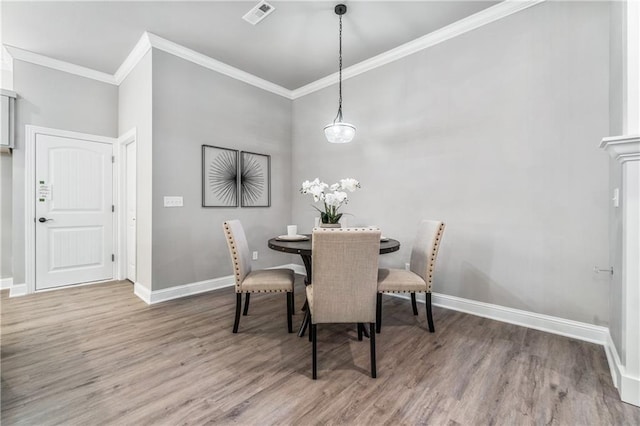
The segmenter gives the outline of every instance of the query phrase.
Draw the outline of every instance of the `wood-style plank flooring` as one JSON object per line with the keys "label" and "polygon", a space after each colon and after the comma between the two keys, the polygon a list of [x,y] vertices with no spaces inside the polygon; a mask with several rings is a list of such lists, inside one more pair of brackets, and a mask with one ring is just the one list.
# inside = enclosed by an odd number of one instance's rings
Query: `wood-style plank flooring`
{"label": "wood-style plank flooring", "polygon": [[[239,334],[231,334],[235,295],[232,288],[150,306],[137,298],[129,281],[60,290],[11,299],[4,290],[1,297],[1,425],[190,424],[334,424],[537,425],[548,424],[577,425],[640,424],[640,408],[622,403],[613,387],[604,351],[601,346],[434,307],[435,334],[427,333],[423,304],[418,318],[412,316],[410,302],[385,296],[383,332],[377,337],[378,379],[369,378],[369,341],[358,342],[354,325],[319,326],[319,380],[311,381],[311,348],[308,340],[286,332],[285,295],[253,295],[249,316],[241,318]],[[296,326],[302,318],[303,287],[299,276],[296,291]]]}

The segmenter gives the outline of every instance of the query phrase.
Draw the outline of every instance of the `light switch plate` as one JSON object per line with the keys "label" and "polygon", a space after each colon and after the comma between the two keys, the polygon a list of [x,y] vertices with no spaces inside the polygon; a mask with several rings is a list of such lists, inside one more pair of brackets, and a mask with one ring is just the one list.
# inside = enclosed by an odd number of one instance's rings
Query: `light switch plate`
{"label": "light switch plate", "polygon": [[181,196],[164,196],[164,207],[182,207],[183,205],[183,197]]}

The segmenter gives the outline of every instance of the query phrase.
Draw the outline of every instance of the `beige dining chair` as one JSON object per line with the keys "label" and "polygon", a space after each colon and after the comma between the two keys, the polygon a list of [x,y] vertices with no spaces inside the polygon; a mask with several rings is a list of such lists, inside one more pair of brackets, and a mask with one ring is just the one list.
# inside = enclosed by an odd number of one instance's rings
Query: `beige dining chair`
{"label": "beige dining chair", "polygon": [[312,378],[317,379],[317,324],[334,323],[358,323],[358,339],[362,340],[363,323],[370,323],[370,342],[371,376],[376,378],[375,337],[376,303],[378,260],[380,245],[380,230],[368,228],[351,228],[347,229],[325,228],[317,228],[313,230],[312,247],[312,283],[306,287],[307,298],[311,319],[310,333],[312,344]]}
{"label": "beige dining chair", "polygon": [[433,275],[438,252],[445,226],[444,222],[432,220],[422,220],[419,225],[411,254],[409,270],[397,269],[379,269],[378,276],[377,310],[376,321],[376,332],[380,334],[382,318],[382,293],[403,293],[410,292],[413,314],[418,315],[415,292],[424,292],[426,296],[426,313],[429,331],[433,333],[435,331],[432,314],[431,296]]}
{"label": "beige dining chair", "polygon": [[223,227],[226,237],[235,275],[236,307],[233,333],[238,333],[243,292],[245,296],[245,305],[243,315],[248,315],[249,302],[251,293],[287,292],[287,320],[288,332],[292,333],[292,315],[294,308],[294,272],[289,269],[282,269],[252,270],[250,252],[245,233],[239,220],[228,220],[223,223]]}

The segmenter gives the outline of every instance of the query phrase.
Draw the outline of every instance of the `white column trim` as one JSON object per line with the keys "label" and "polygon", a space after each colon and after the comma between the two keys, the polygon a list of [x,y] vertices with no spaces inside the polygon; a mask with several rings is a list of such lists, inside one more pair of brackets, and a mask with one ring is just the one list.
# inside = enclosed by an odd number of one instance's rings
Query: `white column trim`
{"label": "white column trim", "polygon": [[623,94],[623,131],[628,134],[635,134],[640,132],[640,77],[640,36],[640,2],[636,0],[628,0],[624,2],[626,23],[626,34],[624,34],[625,48],[625,74],[623,78],[625,85],[625,90]]}
{"label": "white column trim", "polygon": [[611,157],[622,163],[629,161],[635,161],[640,160],[640,135],[622,135],[620,136],[612,136],[603,138],[599,146],[607,151]]}
{"label": "white column trim", "polygon": [[640,250],[640,136],[636,135],[604,138],[599,146],[606,150],[612,158],[621,163],[622,183],[621,187],[622,229],[622,266],[620,270],[622,290],[622,306],[616,307],[622,311],[622,326],[621,349],[624,355],[622,361],[618,355],[618,350],[611,340],[612,352],[611,358],[615,361],[614,381],[618,384],[621,399],[625,402],[640,406]]}

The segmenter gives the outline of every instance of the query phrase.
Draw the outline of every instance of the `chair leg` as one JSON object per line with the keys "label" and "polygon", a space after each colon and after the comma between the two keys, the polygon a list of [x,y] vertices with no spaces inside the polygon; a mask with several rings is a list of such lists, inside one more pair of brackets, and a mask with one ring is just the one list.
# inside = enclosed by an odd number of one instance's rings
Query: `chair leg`
{"label": "chair leg", "polygon": [[413,312],[413,315],[417,316],[418,314],[417,306],[416,301],[416,296],[415,292],[411,292],[411,300]]}
{"label": "chair leg", "polygon": [[432,312],[431,293],[427,291],[426,296],[426,312],[429,330],[432,334],[435,330],[432,314]]}
{"label": "chair leg", "polygon": [[250,299],[250,293],[246,293],[245,300],[244,308],[243,312],[243,316],[247,316],[248,314],[249,305]]}
{"label": "chair leg", "polygon": [[361,341],[363,340],[363,324],[361,323],[357,323],[357,326],[358,340]]}
{"label": "chair leg", "polygon": [[233,329],[233,333],[237,333],[239,325],[241,309],[242,301],[242,293],[236,293],[236,304],[235,319]]}
{"label": "chair leg", "polygon": [[312,379],[315,380],[317,379],[317,324],[310,324],[310,334],[312,341]]}
{"label": "chair leg", "polygon": [[291,296],[291,302],[292,316],[295,311],[295,301],[294,294],[294,290],[292,287]]}
{"label": "chair leg", "polygon": [[381,332],[381,326],[382,306],[382,293],[377,293],[376,314],[376,332],[379,333]]}
{"label": "chair leg", "polygon": [[293,295],[292,292],[286,292],[287,298],[287,320],[288,332],[291,333],[293,332],[292,323],[292,299]]}
{"label": "chair leg", "polygon": [[375,333],[375,324],[371,322],[369,327],[370,331],[370,345],[371,367],[371,377],[376,379],[377,375],[376,360]]}

